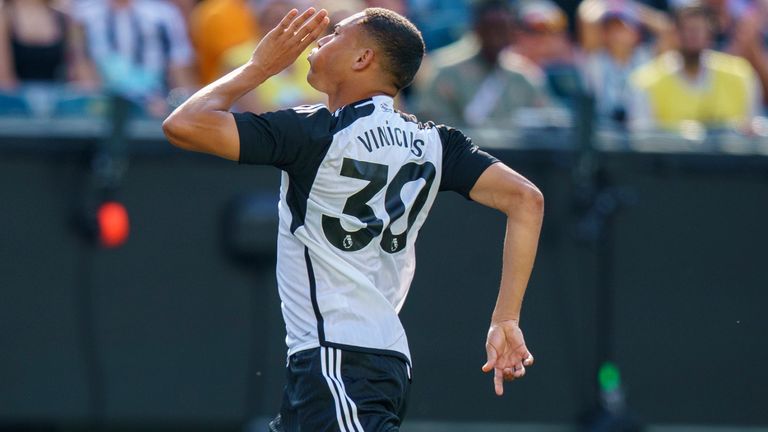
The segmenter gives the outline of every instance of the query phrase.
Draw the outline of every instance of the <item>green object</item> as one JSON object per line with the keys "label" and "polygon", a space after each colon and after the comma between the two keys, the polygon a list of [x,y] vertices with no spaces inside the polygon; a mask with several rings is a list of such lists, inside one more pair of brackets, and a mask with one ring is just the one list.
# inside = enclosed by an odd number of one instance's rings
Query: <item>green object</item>
{"label": "green object", "polygon": [[613,362],[604,362],[601,366],[598,373],[598,380],[602,391],[609,392],[615,391],[621,386],[621,379],[618,367]]}

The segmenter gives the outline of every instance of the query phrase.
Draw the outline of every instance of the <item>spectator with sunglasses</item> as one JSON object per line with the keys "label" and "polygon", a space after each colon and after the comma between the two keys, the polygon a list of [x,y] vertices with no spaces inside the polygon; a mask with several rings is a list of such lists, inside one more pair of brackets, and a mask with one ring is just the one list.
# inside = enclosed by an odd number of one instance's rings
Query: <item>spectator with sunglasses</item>
{"label": "spectator with sunglasses", "polygon": [[543,88],[543,77],[540,69],[529,60],[509,50],[513,35],[515,22],[512,10],[507,1],[490,1],[478,2],[474,7],[472,35],[441,49],[432,56],[432,71],[419,78],[417,93],[417,111],[426,116],[443,119],[447,122],[462,126],[509,129],[514,126],[513,120],[520,109],[545,107],[550,104]]}
{"label": "spectator with sunglasses", "polygon": [[568,23],[565,13],[553,2],[549,0],[528,0],[521,1],[517,8],[517,23],[514,33],[514,42],[512,46],[512,51],[532,61],[543,71],[545,79],[545,87],[549,95],[562,105],[570,105],[576,96],[582,93],[583,85],[580,71],[576,63],[575,51],[568,34]]}

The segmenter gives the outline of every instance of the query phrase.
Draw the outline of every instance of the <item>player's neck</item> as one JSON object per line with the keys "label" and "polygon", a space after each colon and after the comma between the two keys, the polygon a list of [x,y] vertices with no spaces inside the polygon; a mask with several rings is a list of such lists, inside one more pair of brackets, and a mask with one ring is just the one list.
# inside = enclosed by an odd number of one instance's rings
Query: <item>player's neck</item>
{"label": "player's neck", "polygon": [[365,99],[380,95],[384,95],[394,97],[396,92],[386,89],[377,88],[363,89],[351,87],[340,87],[337,91],[328,93],[328,107],[331,112],[333,112],[346,105]]}

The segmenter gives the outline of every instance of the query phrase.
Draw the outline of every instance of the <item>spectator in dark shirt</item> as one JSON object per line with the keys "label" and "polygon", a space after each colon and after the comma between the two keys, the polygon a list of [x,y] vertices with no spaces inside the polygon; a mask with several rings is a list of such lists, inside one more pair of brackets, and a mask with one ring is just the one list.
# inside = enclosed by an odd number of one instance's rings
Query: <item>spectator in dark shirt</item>
{"label": "spectator in dark shirt", "polygon": [[514,16],[508,2],[490,0],[477,3],[473,12],[473,29],[472,36],[440,49],[431,56],[433,70],[419,80],[417,91],[417,111],[423,115],[438,118],[445,122],[463,126],[480,127],[515,128],[514,118],[521,108],[540,108],[548,105],[548,100],[542,88],[542,73],[530,60],[507,50],[512,40],[514,25]]}
{"label": "spectator in dark shirt", "polygon": [[768,43],[768,3],[750,0],[704,0],[703,4],[713,10],[715,22],[715,39],[714,48],[744,58],[752,65],[761,83],[762,89],[763,105],[768,107],[768,53],[765,48]]}
{"label": "spectator in dark shirt", "polygon": [[85,57],[81,34],[64,12],[53,7],[52,2],[48,0],[7,0],[0,3],[0,88],[13,89],[21,82],[62,82],[73,81],[83,83],[93,83],[94,76]]}

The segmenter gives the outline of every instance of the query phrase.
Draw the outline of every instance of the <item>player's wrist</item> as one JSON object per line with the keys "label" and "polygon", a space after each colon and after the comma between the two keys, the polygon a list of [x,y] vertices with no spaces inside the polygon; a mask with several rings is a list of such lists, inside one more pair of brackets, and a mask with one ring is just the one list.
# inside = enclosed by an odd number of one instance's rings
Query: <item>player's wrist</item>
{"label": "player's wrist", "polygon": [[510,325],[519,326],[519,317],[499,316],[493,315],[491,321],[491,326],[506,325]]}
{"label": "player's wrist", "polygon": [[241,71],[242,78],[244,78],[247,82],[252,83],[256,86],[260,84],[271,76],[271,75],[265,66],[259,61],[255,59],[251,59],[248,63],[245,64]]}

